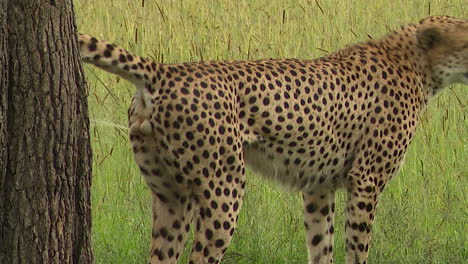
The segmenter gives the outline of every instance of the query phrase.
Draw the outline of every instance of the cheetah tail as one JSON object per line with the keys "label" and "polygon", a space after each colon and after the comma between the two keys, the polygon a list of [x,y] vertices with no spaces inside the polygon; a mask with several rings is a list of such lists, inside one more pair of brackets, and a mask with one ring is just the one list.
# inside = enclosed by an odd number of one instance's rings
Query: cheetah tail
{"label": "cheetah tail", "polygon": [[155,82],[155,76],[151,73],[156,71],[157,64],[151,60],[134,55],[122,48],[118,46],[105,41],[100,41],[95,38],[85,34],[79,34],[80,53],[84,62],[89,63],[109,72],[120,76],[136,85],[138,87],[144,87],[146,83]]}

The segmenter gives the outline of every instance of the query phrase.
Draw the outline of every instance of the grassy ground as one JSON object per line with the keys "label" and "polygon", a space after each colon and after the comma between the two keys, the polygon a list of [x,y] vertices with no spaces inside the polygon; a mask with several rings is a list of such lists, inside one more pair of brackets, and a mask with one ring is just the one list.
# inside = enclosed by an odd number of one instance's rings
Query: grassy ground
{"label": "grassy ground", "polygon": [[[173,62],[215,59],[234,60],[293,57],[300,58],[312,58],[324,55],[347,44],[381,36],[400,25],[416,21],[430,14],[447,14],[468,18],[468,10],[465,0],[394,1],[256,0],[219,1],[211,0],[109,0],[103,1],[75,0],[79,31],[118,43],[137,54],[151,57],[160,62]],[[468,256],[468,194],[467,181],[468,125],[467,118],[468,88],[457,86],[446,90],[421,117],[422,123],[406,158],[406,165],[385,191],[378,211],[369,263],[466,263]],[[126,111],[134,91],[134,87],[121,79],[87,66],[94,156],[94,173],[92,194],[93,216],[93,240],[96,263],[143,263],[147,261],[150,235],[150,204],[149,193],[134,163],[127,137],[126,122]],[[237,231],[223,263],[306,263],[307,258],[304,237],[300,194],[282,192],[275,186],[252,175],[248,175],[248,187]],[[344,193],[337,196],[335,262],[344,264],[343,213]]]}

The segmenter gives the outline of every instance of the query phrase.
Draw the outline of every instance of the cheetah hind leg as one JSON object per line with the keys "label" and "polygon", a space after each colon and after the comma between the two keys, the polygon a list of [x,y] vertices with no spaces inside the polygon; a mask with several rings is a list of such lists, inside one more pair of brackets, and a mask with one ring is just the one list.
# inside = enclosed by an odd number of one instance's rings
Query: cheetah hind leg
{"label": "cheetah hind leg", "polygon": [[193,208],[190,200],[173,203],[168,203],[168,201],[162,201],[153,190],[152,192],[153,208],[153,222],[150,258],[150,264],[175,264],[184,250],[184,246],[189,232],[193,214]]}
{"label": "cheetah hind leg", "polygon": [[304,216],[304,222],[306,231],[307,245],[309,257],[309,264],[326,264],[333,263],[333,254],[332,252],[334,240],[334,208],[335,192],[332,190],[319,190],[315,192],[303,192]]}
{"label": "cheetah hind leg", "polygon": [[220,263],[230,243],[237,224],[238,217],[242,204],[243,191],[245,186],[244,173],[244,166],[242,162],[234,162],[230,168],[238,168],[224,173],[218,178],[209,178],[210,183],[205,186],[215,187],[205,189],[200,197],[199,206],[199,212],[195,217],[195,237],[189,264],[212,263]]}

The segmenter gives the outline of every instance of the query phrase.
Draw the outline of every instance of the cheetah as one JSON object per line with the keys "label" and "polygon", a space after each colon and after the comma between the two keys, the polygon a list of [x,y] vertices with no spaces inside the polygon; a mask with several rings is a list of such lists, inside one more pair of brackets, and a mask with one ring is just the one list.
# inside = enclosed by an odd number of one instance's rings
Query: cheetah
{"label": "cheetah", "polygon": [[399,170],[418,123],[418,117],[430,102],[443,88],[456,83],[468,85],[468,20],[446,16],[432,16],[410,25],[404,26],[380,39],[352,45],[324,57],[312,60],[288,59],[272,59],[253,61],[208,61],[172,64],[162,64],[132,54],[118,46],[83,34],[78,35],[82,60],[126,79],[137,87],[129,111],[129,135],[136,161],[152,195],[152,225],[150,263],[176,263],[183,251],[192,221],[195,225],[195,235],[189,263],[220,263],[231,241],[241,207],[246,181],[245,174],[246,166],[258,174],[277,182],[289,190],[302,192],[309,263],[333,263],[335,191],[343,188],[348,194],[345,211],[346,255],[347,263],[360,264],[367,263],[372,226],[379,198],[387,183]]}

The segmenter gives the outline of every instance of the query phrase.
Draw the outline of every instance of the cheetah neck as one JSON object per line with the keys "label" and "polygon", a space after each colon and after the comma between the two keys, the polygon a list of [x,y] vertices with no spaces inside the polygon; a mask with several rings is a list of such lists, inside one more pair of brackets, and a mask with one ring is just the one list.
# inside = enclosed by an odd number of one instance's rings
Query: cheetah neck
{"label": "cheetah neck", "polygon": [[386,55],[389,63],[394,65],[396,69],[400,69],[404,72],[412,72],[415,77],[415,82],[412,88],[420,99],[418,103],[420,112],[423,112],[430,101],[442,90],[443,86],[442,81],[436,78],[434,74],[434,70],[428,57],[417,45],[417,31],[418,27],[414,25],[409,25],[404,27],[400,30],[392,33],[380,40],[376,41],[374,45],[381,47]]}

